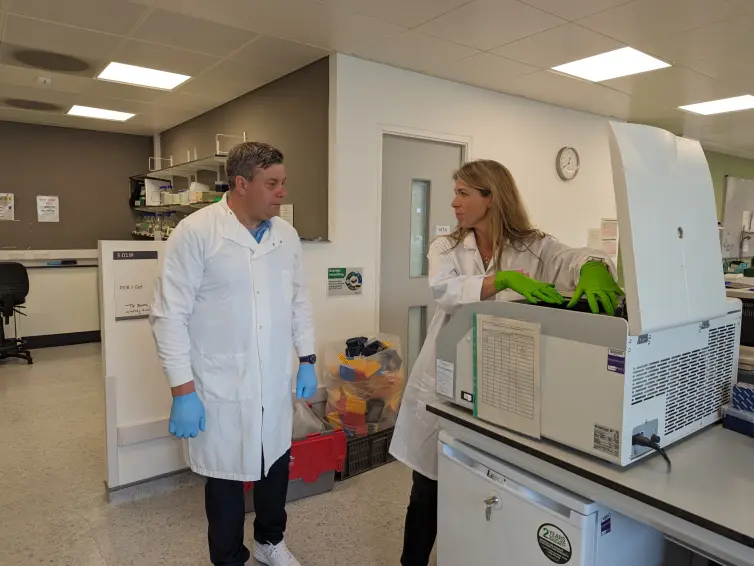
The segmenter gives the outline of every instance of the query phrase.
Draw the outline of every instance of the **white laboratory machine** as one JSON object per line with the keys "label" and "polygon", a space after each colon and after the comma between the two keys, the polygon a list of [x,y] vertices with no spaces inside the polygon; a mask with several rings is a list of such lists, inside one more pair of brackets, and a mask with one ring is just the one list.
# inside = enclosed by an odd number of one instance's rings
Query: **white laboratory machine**
{"label": "white laboratory machine", "polygon": [[663,535],[655,530],[501,461],[464,443],[443,432],[439,442],[438,557],[438,566],[455,566],[465,564],[483,566],[552,566],[557,563],[572,566],[660,566],[665,560],[665,541]]}
{"label": "white laboratory machine", "polygon": [[625,467],[653,450],[645,440],[653,441],[655,449],[667,446],[720,419],[720,408],[729,401],[737,371],[742,302],[726,298],[712,182],[700,143],[648,126],[611,122],[609,136],[626,297],[625,315],[613,317],[519,302],[489,301],[463,306],[437,336],[437,395],[474,411],[476,417],[536,438],[544,437]]}

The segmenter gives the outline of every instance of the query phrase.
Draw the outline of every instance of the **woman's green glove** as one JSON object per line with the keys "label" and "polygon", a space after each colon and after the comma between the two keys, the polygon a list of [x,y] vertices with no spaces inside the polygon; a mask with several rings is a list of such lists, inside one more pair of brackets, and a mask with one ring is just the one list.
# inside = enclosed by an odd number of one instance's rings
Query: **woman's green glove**
{"label": "woman's green glove", "polygon": [[579,282],[568,308],[575,306],[582,296],[586,294],[591,311],[596,314],[600,313],[599,303],[601,303],[606,313],[613,316],[618,305],[619,299],[624,293],[618,285],[604,263],[597,261],[584,263],[581,269]]}
{"label": "woman's green glove", "polygon": [[523,296],[531,303],[535,304],[541,301],[550,304],[562,304],[565,300],[555,288],[550,284],[535,280],[517,271],[501,271],[496,273],[495,280],[495,287],[498,292],[508,289],[512,290]]}

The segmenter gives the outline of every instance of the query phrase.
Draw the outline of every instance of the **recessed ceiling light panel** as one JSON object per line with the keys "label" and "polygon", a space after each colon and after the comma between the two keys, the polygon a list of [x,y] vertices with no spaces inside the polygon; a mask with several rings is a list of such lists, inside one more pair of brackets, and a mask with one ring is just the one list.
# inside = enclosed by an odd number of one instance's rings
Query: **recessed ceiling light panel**
{"label": "recessed ceiling light panel", "polygon": [[92,118],[123,122],[128,120],[134,116],[135,114],[111,110],[75,105],[69,110],[68,115],[78,116]]}
{"label": "recessed ceiling light panel", "polygon": [[111,62],[102,72],[97,78],[101,80],[165,90],[172,90],[190,78],[190,76],[173,73],[165,71],[130,65],[115,62]]}
{"label": "recessed ceiling light panel", "polygon": [[746,110],[754,108],[754,96],[750,95],[741,96],[681,106],[680,105],[679,109],[689,112],[702,115],[709,115]]}
{"label": "recessed ceiling light panel", "polygon": [[619,49],[561,65],[553,68],[552,70],[594,82],[598,82],[669,67],[669,64],[630,47],[625,47]]}

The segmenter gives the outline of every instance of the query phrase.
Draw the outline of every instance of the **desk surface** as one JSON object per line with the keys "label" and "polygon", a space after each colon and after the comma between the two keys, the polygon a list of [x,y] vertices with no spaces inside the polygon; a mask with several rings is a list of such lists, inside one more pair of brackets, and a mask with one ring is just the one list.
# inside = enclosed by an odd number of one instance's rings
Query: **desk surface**
{"label": "desk surface", "polygon": [[[735,552],[750,556],[749,560],[734,563],[754,564],[754,461],[754,439],[726,430],[718,425],[666,448],[672,463],[672,471],[668,472],[666,464],[659,456],[650,456],[626,468],[621,468],[558,444],[544,440],[535,440],[476,419],[466,410],[446,403],[438,402],[427,406],[427,410],[454,424],[520,452],[538,459],[567,473],[575,475],[656,509],[663,513],[690,523],[735,543]],[[576,488],[563,486],[579,493]],[[597,500],[593,495],[582,494]]]}

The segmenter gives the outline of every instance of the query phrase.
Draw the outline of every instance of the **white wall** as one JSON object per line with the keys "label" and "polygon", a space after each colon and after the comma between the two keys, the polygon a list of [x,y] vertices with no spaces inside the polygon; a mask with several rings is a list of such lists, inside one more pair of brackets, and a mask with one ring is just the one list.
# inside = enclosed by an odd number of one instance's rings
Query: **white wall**
{"label": "white wall", "polygon": [[[383,129],[397,128],[424,131],[430,137],[470,138],[470,158],[490,158],[500,161],[511,170],[523,194],[533,220],[539,227],[573,246],[586,246],[588,228],[597,228],[602,217],[616,217],[607,133],[607,119],[431,77],[339,54],[331,57],[330,216],[331,244],[313,244],[306,247],[306,264],[315,306],[318,341],[376,331],[379,266],[381,139]],[[363,296],[326,300],[325,280],[327,266],[347,265],[365,267]],[[575,180],[564,184],[555,171],[556,153],[564,145],[574,146],[581,156],[581,169]]]}

